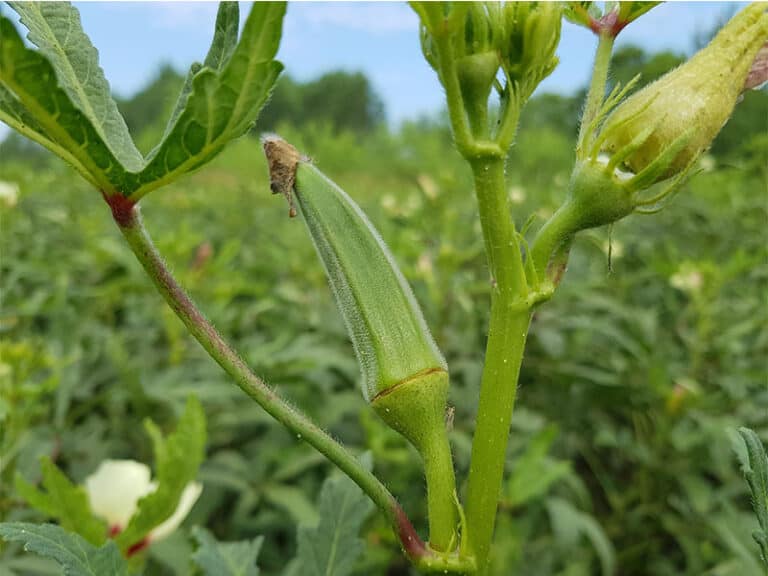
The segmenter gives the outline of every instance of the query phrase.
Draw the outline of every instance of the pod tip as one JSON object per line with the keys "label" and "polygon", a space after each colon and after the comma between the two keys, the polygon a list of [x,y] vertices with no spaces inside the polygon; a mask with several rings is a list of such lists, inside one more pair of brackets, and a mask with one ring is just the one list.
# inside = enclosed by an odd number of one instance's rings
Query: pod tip
{"label": "pod tip", "polygon": [[268,163],[270,175],[270,188],[273,194],[281,193],[287,200],[289,207],[289,217],[297,216],[293,198],[296,171],[298,163],[304,159],[297,149],[276,134],[265,134],[261,140]]}

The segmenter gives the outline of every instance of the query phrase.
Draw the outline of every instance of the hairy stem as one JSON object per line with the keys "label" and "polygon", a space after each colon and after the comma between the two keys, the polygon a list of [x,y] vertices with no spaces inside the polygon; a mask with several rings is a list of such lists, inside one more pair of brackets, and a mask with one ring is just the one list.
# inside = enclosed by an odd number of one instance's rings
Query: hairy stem
{"label": "hairy stem", "polygon": [[463,154],[469,151],[472,147],[473,139],[464,107],[455,61],[453,55],[453,50],[450,39],[446,34],[436,38],[439,53],[440,65],[439,73],[441,81],[446,91],[446,97],[448,104],[450,122],[452,127],[454,140],[459,151]]}
{"label": "hairy stem", "polygon": [[532,261],[538,278],[542,281],[546,279],[551,280],[559,275],[559,272],[548,270],[551,259],[561,246],[572,241],[574,223],[578,218],[578,214],[574,207],[573,203],[566,201],[539,230],[532,244],[529,257]]}
{"label": "hairy stem", "polygon": [[363,467],[351,453],[303,414],[291,406],[264,382],[252,372],[240,357],[199,310],[173,276],[165,264],[142,223],[138,207],[120,195],[105,197],[112,210],[114,219],[135,255],[164,299],[194,337],[217,363],[232,377],[240,388],[274,418],[292,432],[312,446],[335,464],[363,490],[388,518],[408,555],[416,563],[425,563],[435,554],[426,547],[416,533],[404,512],[393,496],[377,477]]}
{"label": "hairy stem", "polygon": [[451,551],[458,543],[456,539],[456,529],[457,521],[455,493],[456,485],[451,451],[447,436],[444,429],[435,432],[430,438],[426,439],[422,447],[422,454],[427,487],[430,546],[439,551]]}
{"label": "hairy stem", "polygon": [[604,99],[611,56],[615,40],[615,36],[607,32],[600,32],[599,40],[594,63],[591,81],[585,104],[580,126],[577,144],[577,156],[581,157],[589,151],[591,142],[595,131],[589,127],[597,116]]}
{"label": "hairy stem", "polygon": [[496,158],[471,161],[486,251],[492,279],[491,315],[476,426],[473,442],[467,497],[467,520],[471,551],[475,554],[479,574],[485,573],[494,529],[499,492],[503,476],[510,423],[516,394],[517,382],[530,319],[529,307],[519,305],[526,298],[528,291],[516,230],[510,216],[504,176],[504,160]]}

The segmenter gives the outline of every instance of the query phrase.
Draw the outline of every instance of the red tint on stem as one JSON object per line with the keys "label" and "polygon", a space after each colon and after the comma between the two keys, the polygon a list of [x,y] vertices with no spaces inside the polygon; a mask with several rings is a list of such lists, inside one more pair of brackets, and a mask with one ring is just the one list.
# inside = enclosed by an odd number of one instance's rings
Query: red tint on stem
{"label": "red tint on stem", "polygon": [[607,34],[614,38],[630,23],[627,21],[622,21],[618,19],[618,14],[614,11],[612,11],[598,19],[590,17],[589,22],[590,29],[597,35],[603,34]]}
{"label": "red tint on stem", "polygon": [[402,546],[407,556],[413,560],[421,559],[429,554],[424,543],[418,535],[403,509],[395,502],[394,507],[398,529],[398,536]]}
{"label": "red tint on stem", "polygon": [[134,544],[129,547],[126,552],[126,556],[130,557],[139,552],[140,552],[149,546],[150,541],[148,537],[146,537]]}
{"label": "red tint on stem", "polygon": [[134,219],[135,215],[134,209],[136,202],[125,196],[119,193],[115,193],[108,195],[102,191],[102,195],[112,211],[113,218],[120,227],[126,227],[130,226]]}

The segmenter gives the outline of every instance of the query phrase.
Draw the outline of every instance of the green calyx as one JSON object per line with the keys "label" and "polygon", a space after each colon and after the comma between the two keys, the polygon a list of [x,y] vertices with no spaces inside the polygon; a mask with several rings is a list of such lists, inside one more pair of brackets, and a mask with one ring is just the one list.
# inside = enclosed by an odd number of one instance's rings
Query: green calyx
{"label": "green calyx", "polygon": [[[732,113],[756,55],[768,38],[768,15],[764,4],[755,3],[744,9],[729,22],[708,45],[686,63],[634,94],[616,108],[604,123],[600,136],[601,150],[611,155],[633,148],[621,158],[621,165],[637,175],[655,163],[684,137],[685,143],[660,171],[656,169],[650,184],[670,178],[686,170],[711,143]],[[654,126],[639,142],[637,137],[647,131],[649,126]]]}
{"label": "green calyx", "polygon": [[[650,196],[642,194],[648,187],[652,186],[658,173],[664,171],[690,137],[686,133],[643,171],[636,175],[617,169],[616,158],[592,157],[577,160],[569,185],[569,191],[566,200],[541,229],[534,240],[531,255],[534,270],[539,281],[547,283],[546,288],[558,284],[564,271],[570,246],[575,235],[582,230],[608,225],[618,221],[635,212],[652,213],[659,210],[662,202],[680,189],[689,174],[690,166],[681,172],[657,193]],[[635,140],[619,151],[617,157],[625,156],[638,144]],[[642,141],[645,136],[641,134],[638,140]]]}
{"label": "green calyx", "polygon": [[391,427],[403,435],[422,453],[429,451],[434,441],[434,435],[437,431],[441,437],[445,426],[445,412],[449,383],[448,373],[440,368],[420,373],[382,392],[371,400],[371,405],[380,417]]}
{"label": "green calyx", "polygon": [[450,448],[447,438],[445,418],[449,379],[447,371],[439,369],[426,371],[398,384],[373,398],[371,404],[378,415],[392,428],[409,440],[421,456],[427,482],[427,493],[430,527],[430,546],[436,550],[445,552],[454,550],[458,544],[455,529],[457,522],[458,505],[454,498],[455,479]]}
{"label": "green calyx", "polygon": [[591,162],[577,163],[571,178],[568,196],[563,207],[569,213],[569,235],[579,231],[613,223],[632,213],[636,206],[632,193],[625,175],[611,170],[599,162]]}

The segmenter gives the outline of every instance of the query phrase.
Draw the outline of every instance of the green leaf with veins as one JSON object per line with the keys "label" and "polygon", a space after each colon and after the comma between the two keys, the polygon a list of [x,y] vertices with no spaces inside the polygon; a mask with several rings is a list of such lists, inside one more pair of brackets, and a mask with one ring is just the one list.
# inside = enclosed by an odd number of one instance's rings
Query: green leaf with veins
{"label": "green leaf with veins", "polygon": [[68,532],[59,526],[48,524],[37,524],[17,522],[0,523],[0,538],[9,541],[23,542],[25,550],[36,553],[41,556],[53,559],[62,567],[64,576],[126,576],[128,572],[127,565],[114,542],[110,541],[100,548],[95,547],[78,535]]}
{"label": "green leaf with veins", "polygon": [[67,2],[9,2],[10,6],[20,15],[21,21],[29,30],[28,38],[53,65],[60,86],[65,90],[73,104],[84,113],[102,140],[125,170],[133,172],[141,170],[144,162],[141,154],[135,146],[124,120],[112,98],[109,85],[98,62],[98,53],[83,30],[78,10]]}
{"label": "green leaf with veins", "polygon": [[358,536],[363,523],[371,511],[373,505],[354,482],[347,477],[326,479],[320,494],[319,512],[320,520],[316,527],[300,527],[298,533],[298,564],[295,573],[305,576],[347,576],[351,573],[355,563],[364,549],[364,544]]}
{"label": "green leaf with veins", "polygon": [[187,485],[195,479],[199,467],[204,457],[206,434],[205,416],[200,402],[195,397],[190,397],[174,432],[164,439],[155,424],[150,421],[145,421],[145,426],[152,440],[156,464],[155,479],[158,489],[139,500],[136,511],[125,528],[116,539],[120,549],[124,551],[142,540],[151,530],[165,521],[173,514]]}
{"label": "green leaf with veins", "polygon": [[56,519],[66,529],[77,533],[93,545],[102,545],[107,538],[107,527],[105,523],[94,516],[85,490],[80,486],[74,485],[58,467],[47,457],[42,457],[41,464],[43,477],[42,482],[45,492],[39,490],[18,475],[15,480],[15,486],[19,495],[27,501],[29,505],[46,515]]}
{"label": "green leaf with veins", "polygon": [[[85,114],[73,104],[65,90],[60,87],[54,68],[45,56],[36,50],[27,48],[12,22],[0,14],[0,84],[3,88],[3,95],[0,99],[0,119],[71,163],[86,179],[99,189],[110,191],[117,189],[113,183],[123,180],[125,172]],[[34,118],[34,124],[25,125],[24,120],[30,117]]]}
{"label": "green leaf with veins", "polygon": [[739,432],[747,448],[747,457],[742,463],[742,470],[749,487],[752,497],[752,504],[760,529],[753,532],[753,537],[759,546],[761,559],[768,569],[768,456],[759,438],[755,432],[747,428],[741,427]]}
{"label": "green leaf with veins", "polygon": [[28,48],[10,20],[0,15],[0,119],[69,162],[94,186],[109,194],[117,192],[139,199],[150,191],[164,185],[205,164],[220,152],[229,141],[242,135],[248,130],[266,101],[282,67],[274,58],[279,45],[285,8],[284,2],[262,2],[253,5],[239,41],[237,37],[239,12],[236,2],[222,2],[219,7],[214,38],[203,67],[196,63],[190,71],[162,140],[145,159],[141,158],[109,93],[109,87],[98,64],[98,54],[82,30],[77,10],[67,3],[13,4],[40,50]]}
{"label": "green leaf with veins", "polygon": [[263,537],[258,537],[254,539],[235,542],[219,542],[206,530],[199,527],[192,528],[192,533],[199,546],[192,556],[193,562],[202,569],[204,576],[258,576],[259,570],[256,563],[263,541]]}
{"label": "green leaf with veins", "polygon": [[[138,199],[149,192],[201,166],[218,154],[229,141],[244,134],[250,127],[267,99],[283,65],[273,59],[279,46],[285,3],[254,3],[245,25],[239,42],[227,60],[225,48],[217,58],[218,50],[212,48],[208,61],[219,64],[220,70],[205,65],[191,80],[192,88],[187,97],[183,110],[168,129],[162,143],[148,156],[148,164],[139,177],[139,185],[128,194]],[[225,47],[230,34],[222,33],[221,37]],[[218,31],[222,13],[221,8],[217,24]]]}
{"label": "green leaf with veins", "polygon": [[[227,62],[237,44],[237,37],[239,26],[239,4],[235,2],[221,2],[218,9],[213,40],[206,57],[204,65],[215,70],[219,70],[223,64]],[[168,122],[162,138],[161,143],[166,139],[186,105],[189,94],[192,90],[192,81],[194,77],[203,67],[196,61],[191,66]],[[156,150],[150,152],[149,157],[155,156]]]}

